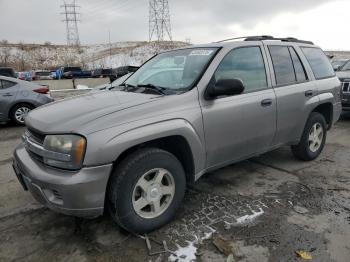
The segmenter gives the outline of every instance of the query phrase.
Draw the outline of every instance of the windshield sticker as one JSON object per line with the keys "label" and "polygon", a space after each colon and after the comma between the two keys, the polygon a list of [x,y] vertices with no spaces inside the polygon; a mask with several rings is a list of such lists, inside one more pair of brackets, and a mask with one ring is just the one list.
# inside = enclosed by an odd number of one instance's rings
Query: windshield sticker
{"label": "windshield sticker", "polygon": [[194,50],[188,55],[191,56],[208,56],[212,54],[213,52],[213,50]]}

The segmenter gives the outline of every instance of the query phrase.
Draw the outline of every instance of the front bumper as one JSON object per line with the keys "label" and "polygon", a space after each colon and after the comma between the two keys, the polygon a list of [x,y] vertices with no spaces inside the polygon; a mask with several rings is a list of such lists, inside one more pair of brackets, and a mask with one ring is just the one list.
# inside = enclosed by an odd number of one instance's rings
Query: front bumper
{"label": "front bumper", "polygon": [[78,171],[74,172],[50,168],[38,161],[32,158],[22,144],[15,149],[13,166],[19,180],[22,184],[25,190],[28,189],[36,200],[45,206],[57,212],[78,217],[96,217],[102,215],[104,210],[105,196],[109,176],[112,169],[112,164],[100,166],[84,168]]}

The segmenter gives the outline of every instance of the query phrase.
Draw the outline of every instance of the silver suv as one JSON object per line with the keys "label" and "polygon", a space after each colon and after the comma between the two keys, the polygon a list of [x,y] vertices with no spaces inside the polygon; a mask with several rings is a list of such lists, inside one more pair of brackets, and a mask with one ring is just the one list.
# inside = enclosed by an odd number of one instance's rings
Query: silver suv
{"label": "silver suv", "polygon": [[116,90],[86,95],[42,107],[31,112],[26,119],[27,129],[20,144],[14,154],[14,169],[24,189],[28,189],[37,200],[54,211],[81,217],[97,217],[108,209],[116,222],[128,231],[139,233],[148,232],[160,227],[172,219],[181,203],[185,193],[186,185],[197,180],[205,173],[289,144],[295,157],[308,162],[318,157],[324,147],[327,132],[338,119],[341,111],[341,85],[323,51],[310,42],[289,38],[276,38],[262,36],[195,46],[161,53],[147,62]]}

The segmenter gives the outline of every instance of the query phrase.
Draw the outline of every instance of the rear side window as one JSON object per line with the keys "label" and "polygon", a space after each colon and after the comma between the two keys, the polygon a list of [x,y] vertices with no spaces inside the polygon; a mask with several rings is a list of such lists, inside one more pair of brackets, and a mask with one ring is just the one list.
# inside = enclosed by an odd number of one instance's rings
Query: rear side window
{"label": "rear side window", "polygon": [[318,48],[304,47],[303,46],[302,50],[310,65],[316,79],[320,79],[327,78],[335,76],[334,70],[333,69],[329,60],[322,50]]}
{"label": "rear side window", "polygon": [[267,88],[267,80],[265,66],[263,58],[260,47],[253,46],[255,47],[246,47],[234,49],[227,54],[218,67],[214,75],[216,82],[220,79],[234,79],[234,78],[242,80],[245,87],[244,93],[247,93],[255,91],[262,90]]}
{"label": "rear side window", "polygon": [[305,69],[298,55],[293,47],[289,47],[289,49],[293,62],[297,82],[304,82],[307,80],[308,80]]}
{"label": "rear side window", "polygon": [[16,85],[16,83],[10,81],[4,80],[0,80],[0,89],[6,89]]}
{"label": "rear side window", "polygon": [[293,63],[287,46],[269,46],[269,49],[271,56],[274,68],[277,85],[282,85],[291,84],[296,82],[296,80]]}

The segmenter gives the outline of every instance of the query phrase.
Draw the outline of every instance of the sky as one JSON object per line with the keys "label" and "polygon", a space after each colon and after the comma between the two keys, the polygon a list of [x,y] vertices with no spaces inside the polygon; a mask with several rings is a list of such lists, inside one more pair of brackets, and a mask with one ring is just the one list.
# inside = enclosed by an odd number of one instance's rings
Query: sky
{"label": "sky", "polygon": [[[173,40],[184,41],[189,38],[192,43],[206,43],[237,36],[258,35],[272,35],[276,37],[285,37],[290,36],[312,41],[326,50],[350,50],[349,16],[350,6],[350,0],[169,0],[173,36]],[[81,44],[94,44],[107,43],[110,31],[112,42],[127,41],[143,41],[148,40],[148,0],[76,0],[79,8],[81,22],[78,24]],[[10,42],[41,43],[48,41],[57,44],[66,44],[66,29],[63,21],[62,8],[63,0],[0,0],[0,40],[6,40]],[[73,0],[64,0],[68,3]]]}

